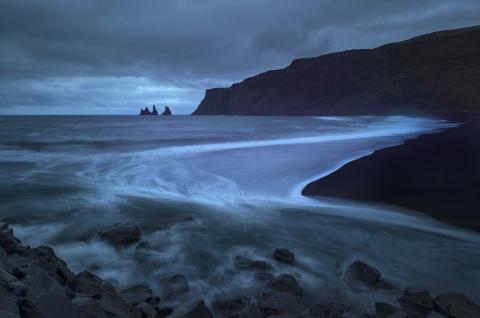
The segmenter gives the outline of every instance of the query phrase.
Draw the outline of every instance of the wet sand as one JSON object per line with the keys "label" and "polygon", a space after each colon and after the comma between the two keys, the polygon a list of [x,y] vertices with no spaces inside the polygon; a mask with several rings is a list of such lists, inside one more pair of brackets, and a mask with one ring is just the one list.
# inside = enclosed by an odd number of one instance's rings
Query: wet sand
{"label": "wet sand", "polygon": [[379,150],[370,155],[352,161],[326,177],[308,184],[301,193],[307,196],[320,196],[342,198],[363,201],[376,201],[400,206],[419,211],[446,223],[480,232],[480,115],[455,115],[446,119],[462,124],[455,128],[449,129],[441,133],[424,135],[408,141],[401,145]]}

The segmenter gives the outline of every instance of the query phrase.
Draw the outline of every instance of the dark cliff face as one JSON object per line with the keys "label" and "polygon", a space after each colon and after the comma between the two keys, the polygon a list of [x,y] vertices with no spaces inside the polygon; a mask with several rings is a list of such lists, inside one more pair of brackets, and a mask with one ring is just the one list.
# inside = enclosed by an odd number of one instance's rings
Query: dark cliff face
{"label": "dark cliff face", "polygon": [[352,50],[329,54],[318,57],[295,60],[285,69],[269,71],[247,79],[228,88],[217,88],[207,90],[204,98],[194,114],[203,115],[223,114],[234,115],[300,115],[347,114],[433,113],[452,112],[480,112],[480,26],[468,28],[438,32],[368,50]]}

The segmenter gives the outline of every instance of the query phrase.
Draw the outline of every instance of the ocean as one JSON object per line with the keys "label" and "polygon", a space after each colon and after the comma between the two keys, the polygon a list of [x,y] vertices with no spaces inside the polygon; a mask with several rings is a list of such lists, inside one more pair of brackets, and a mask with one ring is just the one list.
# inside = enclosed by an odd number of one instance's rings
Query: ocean
{"label": "ocean", "polygon": [[[434,294],[445,291],[464,292],[475,301],[480,301],[480,285],[474,283],[480,276],[480,235],[443,224],[417,212],[376,203],[361,203],[329,198],[309,198],[301,196],[301,190],[308,183],[334,171],[346,163],[381,148],[396,145],[422,134],[438,132],[456,125],[436,118],[395,116],[289,117],[178,116],[0,116],[0,217],[12,219],[16,235],[26,244],[51,246],[73,271],[90,270],[120,288],[145,281],[161,295],[166,278],[179,272],[187,277],[191,290],[176,303],[203,297],[209,302],[227,295],[250,295],[261,288],[253,273],[234,270],[233,259],[237,255],[268,261],[274,268],[273,273],[293,273],[304,288],[306,299],[346,302],[360,312],[376,301],[392,301],[399,295],[394,291],[363,291],[349,289],[341,275],[352,261],[359,259],[378,267],[385,278],[400,288],[408,286],[428,289]],[[148,249],[139,249],[134,245],[124,248],[115,248],[100,240],[96,233],[113,223],[129,221],[138,225]],[[276,264],[271,258],[272,250],[277,247],[288,248],[296,254],[296,266]]]}

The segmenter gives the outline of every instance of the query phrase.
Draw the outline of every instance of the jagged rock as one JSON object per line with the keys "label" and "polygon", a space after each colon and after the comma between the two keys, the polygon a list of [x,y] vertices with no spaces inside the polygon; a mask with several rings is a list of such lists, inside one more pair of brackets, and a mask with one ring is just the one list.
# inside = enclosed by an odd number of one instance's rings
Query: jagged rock
{"label": "jagged rock", "polygon": [[115,292],[114,288],[109,282],[104,281],[94,274],[87,271],[83,271],[76,275],[75,277],[69,285],[70,291],[75,295],[86,295],[90,297],[95,297],[99,298],[103,293],[108,292]]}
{"label": "jagged rock", "polygon": [[393,314],[402,310],[401,308],[395,306],[388,303],[381,302],[377,302],[376,304],[375,302],[375,309],[376,317],[379,318],[384,318],[388,317]]}
{"label": "jagged rock", "polygon": [[351,307],[345,304],[337,303],[329,303],[325,304],[317,304],[311,307],[310,312],[310,313],[313,317],[326,318],[343,318],[351,309]]}
{"label": "jagged rock", "polygon": [[155,105],[153,105],[152,114],[153,115],[158,115],[158,112]]}
{"label": "jagged rock", "polygon": [[186,293],[189,291],[189,287],[188,282],[186,278],[183,274],[175,274],[167,279],[166,283],[167,285],[163,297],[164,298],[168,300],[176,297]]}
{"label": "jagged rock", "polygon": [[27,294],[27,290],[24,284],[17,279],[17,278],[13,276],[0,266],[0,286],[10,293],[18,297],[23,297]]}
{"label": "jagged rock", "polygon": [[382,279],[380,271],[374,267],[370,265],[359,260],[357,260],[351,264],[347,270],[344,277],[347,283],[348,283],[353,287],[364,287],[364,286],[372,288],[393,289],[394,286]]}
{"label": "jagged rock", "polygon": [[294,276],[287,274],[283,274],[274,278],[269,284],[268,287],[277,291],[288,293],[298,296],[302,296],[303,294],[303,289],[299,284],[295,278]]}
{"label": "jagged rock", "polygon": [[415,315],[415,316],[407,314],[405,311],[401,310],[402,311],[398,311],[387,316],[387,318],[419,318],[420,316]]}
{"label": "jagged rock", "polygon": [[22,257],[16,257],[12,259],[12,265],[17,267],[18,275],[22,275],[22,272],[28,271],[29,267],[34,264],[46,271],[50,276],[55,278],[58,282],[62,286],[70,282],[75,276],[68,268],[64,261],[56,256],[52,248],[44,246],[39,246],[41,247],[25,249],[21,254]]}
{"label": "jagged rock", "polygon": [[15,253],[19,253],[25,249],[21,244],[19,240],[17,240],[14,236],[13,229],[10,229],[7,223],[2,222],[0,228],[0,246],[4,251],[7,255],[9,255]]}
{"label": "jagged rock", "polygon": [[264,261],[255,261],[245,257],[241,256],[236,256],[234,259],[235,267],[240,270],[242,270],[263,271],[263,272],[272,270],[272,266],[266,262]]}
{"label": "jagged rock", "polygon": [[162,113],[163,116],[171,116],[172,114],[171,110],[170,109],[168,106],[165,106],[165,108],[163,112]]}
{"label": "jagged rock", "polygon": [[428,313],[433,310],[433,302],[430,294],[427,290],[423,290],[410,288],[406,288],[403,295],[398,299],[399,302],[404,311],[413,316],[415,315],[424,316]]}
{"label": "jagged rock", "polygon": [[100,305],[102,309],[108,312],[121,317],[141,317],[139,310],[130,305],[125,303],[121,297],[115,292],[107,292],[101,295],[100,301]]}
{"label": "jagged rock", "polygon": [[126,223],[117,223],[98,233],[99,237],[114,246],[123,246],[131,244],[136,242],[140,239],[141,235],[140,229],[133,223],[128,222]]}
{"label": "jagged rock", "polygon": [[74,310],[70,299],[67,295],[65,291],[56,279],[50,276],[41,268],[36,265],[31,265],[22,281],[25,286],[27,286],[28,291],[26,297],[45,317],[52,318],[57,318],[71,317]]}
{"label": "jagged rock", "polygon": [[27,299],[21,299],[18,301],[18,305],[20,316],[20,317],[25,318],[47,318],[35,305],[34,303]]}
{"label": "jagged rock", "polygon": [[159,318],[163,318],[168,316],[174,312],[173,308],[169,307],[164,307],[158,308],[160,307],[155,307],[156,310],[158,314]]}
{"label": "jagged rock", "polygon": [[433,301],[436,308],[441,312],[450,317],[463,318],[467,318],[480,317],[480,306],[469,299],[466,295],[459,293],[451,292],[443,293],[437,296]]}
{"label": "jagged rock", "polygon": [[213,315],[205,304],[204,300],[200,300],[195,303],[195,304],[191,309],[187,311],[188,312],[181,317],[185,318],[213,318]]}
{"label": "jagged rock", "polygon": [[142,318],[157,318],[158,316],[158,314],[154,306],[151,304],[143,301],[137,305],[137,307],[140,311],[142,315]]}
{"label": "jagged rock", "polygon": [[20,318],[19,307],[16,301],[16,297],[13,295],[5,288],[0,284],[0,317],[11,318]]}
{"label": "jagged rock", "polygon": [[273,251],[273,255],[272,255],[275,260],[288,264],[294,264],[295,260],[295,255],[290,250],[282,248],[278,248]]}
{"label": "jagged rock", "polygon": [[245,297],[240,297],[238,298],[231,298],[226,300],[218,301],[212,304],[213,310],[219,312],[224,315],[229,316],[240,311],[250,304],[249,298]]}
{"label": "jagged rock", "polygon": [[152,290],[148,285],[138,284],[140,285],[135,285],[128,288],[124,290],[120,293],[121,298],[127,303],[135,306],[142,302],[146,302],[154,305],[154,295]]}
{"label": "jagged rock", "polygon": [[247,306],[238,312],[230,315],[229,318],[263,318],[261,310],[259,303],[254,303]]}
{"label": "jagged rock", "polygon": [[300,315],[306,313],[311,306],[302,298],[287,292],[274,292],[270,294],[267,292],[260,296],[260,306],[262,314],[266,317],[273,315]]}

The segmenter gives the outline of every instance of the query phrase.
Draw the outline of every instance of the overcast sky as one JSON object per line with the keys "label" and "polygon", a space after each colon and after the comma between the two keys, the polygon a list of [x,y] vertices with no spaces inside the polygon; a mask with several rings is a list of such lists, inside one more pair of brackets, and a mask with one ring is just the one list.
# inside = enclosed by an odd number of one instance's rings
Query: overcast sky
{"label": "overcast sky", "polygon": [[136,114],[142,104],[170,105],[175,114],[190,114],[202,99],[206,88],[226,86],[266,70],[285,67],[295,58],[315,56],[330,52],[354,48],[368,48],[434,31],[480,24],[480,0],[423,1],[347,0],[152,0],[135,1],[103,0],[40,0],[0,0],[0,114]]}

